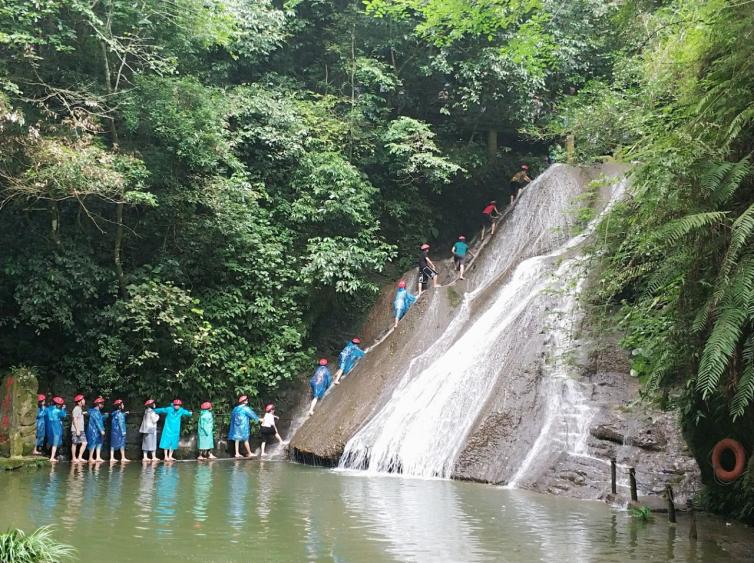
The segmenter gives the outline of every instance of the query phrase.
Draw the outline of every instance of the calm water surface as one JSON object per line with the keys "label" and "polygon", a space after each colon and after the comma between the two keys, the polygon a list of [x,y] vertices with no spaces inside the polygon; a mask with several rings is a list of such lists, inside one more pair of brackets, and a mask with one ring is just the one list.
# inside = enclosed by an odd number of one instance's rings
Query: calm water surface
{"label": "calm water surface", "polygon": [[10,526],[30,530],[45,524],[55,524],[58,538],[76,546],[82,560],[139,561],[166,555],[180,561],[522,561],[724,561],[754,553],[752,530],[739,525],[729,526],[716,519],[699,516],[699,540],[690,543],[684,521],[670,527],[662,514],[646,524],[601,503],[583,502],[482,485],[450,481],[408,479],[339,472],[281,462],[221,461],[210,464],[184,463],[143,468],[140,464],[93,468],[65,465],[47,471],[0,473],[0,530]]}

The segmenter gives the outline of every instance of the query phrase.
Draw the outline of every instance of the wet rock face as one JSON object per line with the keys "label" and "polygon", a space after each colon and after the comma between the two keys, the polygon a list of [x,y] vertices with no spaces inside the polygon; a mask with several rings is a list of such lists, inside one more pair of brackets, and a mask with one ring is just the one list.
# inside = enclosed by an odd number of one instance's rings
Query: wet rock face
{"label": "wet rock face", "polygon": [[20,368],[5,376],[0,383],[0,437],[0,456],[9,457],[15,457],[29,454],[33,451],[36,429],[36,405],[37,383],[36,377],[28,369]]}

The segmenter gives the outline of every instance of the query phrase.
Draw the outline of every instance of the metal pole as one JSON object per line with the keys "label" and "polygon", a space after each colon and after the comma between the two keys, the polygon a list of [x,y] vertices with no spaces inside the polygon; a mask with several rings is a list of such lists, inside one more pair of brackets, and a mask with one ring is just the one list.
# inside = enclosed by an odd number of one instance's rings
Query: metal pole
{"label": "metal pole", "polygon": [[611,491],[613,495],[617,494],[617,487],[616,468],[617,470],[616,463],[616,459],[612,457],[611,462]]}
{"label": "metal pole", "polygon": [[629,468],[630,488],[631,500],[637,502],[638,502],[637,483],[636,484],[635,468],[631,467],[633,468]]}
{"label": "metal pole", "polygon": [[667,500],[668,506],[668,514],[669,522],[676,523],[676,512],[675,508],[673,491],[671,485],[667,484],[665,489],[666,493]]}

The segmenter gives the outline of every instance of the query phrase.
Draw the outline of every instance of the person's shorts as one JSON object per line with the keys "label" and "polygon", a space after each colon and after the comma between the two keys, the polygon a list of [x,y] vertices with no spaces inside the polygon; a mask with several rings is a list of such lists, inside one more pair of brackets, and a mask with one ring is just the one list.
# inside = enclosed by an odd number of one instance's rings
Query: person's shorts
{"label": "person's shorts", "polygon": [[437,272],[436,272],[427,266],[419,269],[419,284],[425,284],[431,279],[437,276]]}
{"label": "person's shorts", "polygon": [[74,432],[71,433],[72,437],[72,444],[77,445],[82,444],[86,444],[87,442],[86,435],[83,431],[80,435],[78,435]]}
{"label": "person's shorts", "polygon": [[494,218],[493,218],[491,213],[489,214],[484,214],[483,212],[483,224],[486,225],[492,225],[494,222]]}
{"label": "person's shorts", "polygon": [[272,440],[275,436],[276,432],[274,427],[270,427],[260,426],[260,430],[262,441],[266,443],[267,442]]}
{"label": "person's shorts", "polygon": [[465,264],[468,255],[458,255],[454,254],[453,258],[455,266],[460,266]]}

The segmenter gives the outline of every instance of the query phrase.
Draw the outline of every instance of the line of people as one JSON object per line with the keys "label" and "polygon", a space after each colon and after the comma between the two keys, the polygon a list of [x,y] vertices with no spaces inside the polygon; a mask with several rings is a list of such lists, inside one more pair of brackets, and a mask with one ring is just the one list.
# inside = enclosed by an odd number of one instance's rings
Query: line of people
{"label": "line of people", "polygon": [[[122,464],[131,461],[126,456],[126,418],[129,413],[123,400],[118,399],[112,402],[113,410],[109,413],[104,413],[105,399],[99,396],[95,399],[91,408],[85,410],[86,400],[82,393],[73,397],[74,407],[71,413],[71,462],[76,463],[103,463],[102,450],[106,435],[106,420],[110,421],[109,437],[110,453],[110,462],[115,463],[119,454]],[[157,447],[164,452],[163,461],[175,461],[174,454],[179,447],[182,419],[193,416],[193,412],[184,408],[181,399],[175,399],[169,406],[157,407],[153,398],[144,402],[144,412],[139,431],[142,436],[142,462],[157,462]],[[235,457],[254,457],[250,449],[251,419],[260,424],[261,456],[265,455],[266,445],[274,438],[283,443],[277,428],[274,403],[267,404],[262,419],[248,406],[249,398],[243,394],[231,413],[228,440],[235,442]],[[64,441],[64,421],[68,416],[64,399],[58,396],[53,397],[49,406],[45,395],[39,393],[36,421],[35,455],[42,455],[45,444],[50,450],[50,462],[56,462]],[[198,460],[214,460],[215,439],[213,407],[211,402],[205,401],[200,406],[197,428]],[[158,445],[157,438],[160,415],[166,415]],[[246,455],[242,456],[240,452],[240,444],[245,445]]]}

